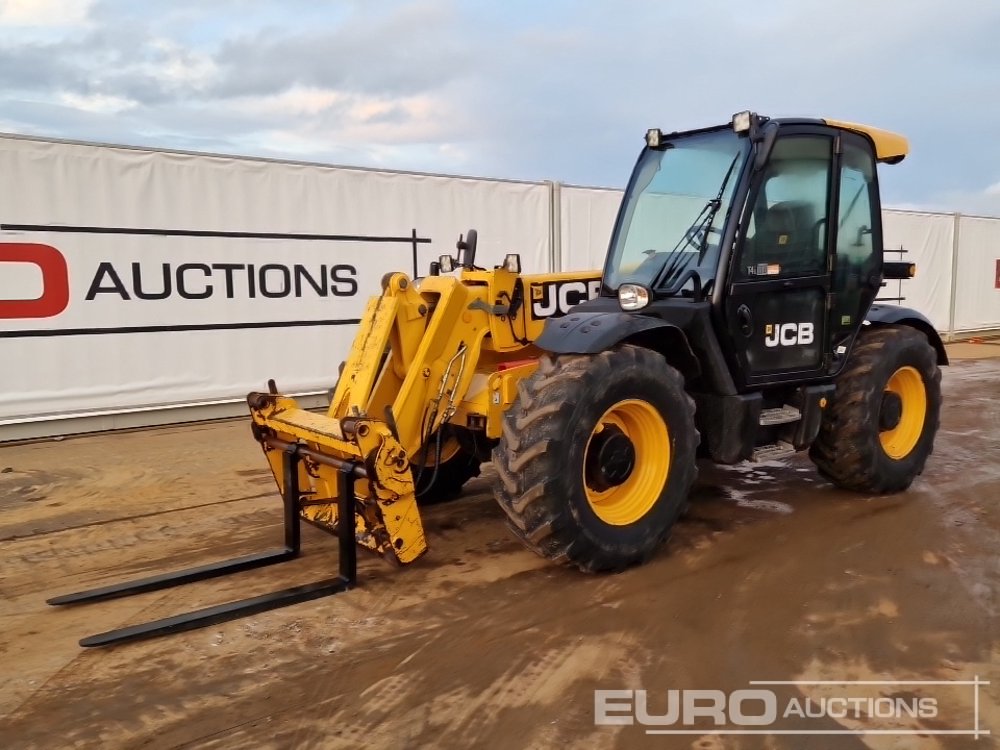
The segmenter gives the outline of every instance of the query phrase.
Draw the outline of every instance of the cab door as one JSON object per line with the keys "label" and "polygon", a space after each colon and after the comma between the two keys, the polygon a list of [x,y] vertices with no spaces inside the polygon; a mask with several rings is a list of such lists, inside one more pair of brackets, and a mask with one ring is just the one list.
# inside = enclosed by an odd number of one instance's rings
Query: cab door
{"label": "cab door", "polygon": [[867,139],[855,133],[842,132],[838,170],[838,207],[834,257],[832,261],[832,291],[829,329],[832,358],[830,369],[832,374],[842,367],[852,340],[881,286],[883,251],[880,202],[875,158],[872,145]]}
{"label": "cab door", "polygon": [[752,187],[730,270],[725,316],[739,381],[746,387],[822,376],[827,370],[826,354],[829,338],[827,307],[831,287],[830,250],[833,231],[830,219],[833,212],[835,186],[833,180],[835,132],[821,127],[798,126],[784,129],[775,144],[769,160]]}

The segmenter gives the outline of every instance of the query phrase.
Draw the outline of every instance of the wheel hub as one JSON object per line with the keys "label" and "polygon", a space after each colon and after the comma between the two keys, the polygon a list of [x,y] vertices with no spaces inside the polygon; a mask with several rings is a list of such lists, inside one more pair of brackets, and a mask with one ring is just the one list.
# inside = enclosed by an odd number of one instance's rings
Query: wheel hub
{"label": "wheel hub", "polygon": [[884,391],[882,401],[879,413],[879,427],[880,431],[893,430],[899,425],[902,417],[903,403],[900,395],[891,391]]}
{"label": "wheel hub", "polygon": [[602,492],[622,484],[630,477],[635,465],[635,447],[627,435],[615,425],[605,425],[602,431],[593,436],[586,456],[586,474],[587,484],[596,490]]}

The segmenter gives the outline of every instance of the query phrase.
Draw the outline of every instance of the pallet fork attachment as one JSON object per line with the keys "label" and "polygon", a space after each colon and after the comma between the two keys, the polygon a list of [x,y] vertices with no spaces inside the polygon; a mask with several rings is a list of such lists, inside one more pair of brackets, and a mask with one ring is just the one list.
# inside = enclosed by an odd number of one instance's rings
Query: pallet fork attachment
{"label": "pallet fork attachment", "polygon": [[200,566],[55,597],[46,601],[51,605],[81,604],[123,597],[163,589],[283,562],[297,558],[301,550],[299,462],[304,456],[327,463],[338,470],[338,506],[339,574],[333,578],[296,586],[254,597],[225,603],[137,625],[125,627],[86,637],[79,642],[82,647],[114,645],[208,626],[346,591],[357,586],[357,565],[355,539],[353,479],[367,475],[364,468],[356,463],[317,454],[304,445],[271,439],[283,451],[284,479],[282,490],[284,529],[284,547]]}

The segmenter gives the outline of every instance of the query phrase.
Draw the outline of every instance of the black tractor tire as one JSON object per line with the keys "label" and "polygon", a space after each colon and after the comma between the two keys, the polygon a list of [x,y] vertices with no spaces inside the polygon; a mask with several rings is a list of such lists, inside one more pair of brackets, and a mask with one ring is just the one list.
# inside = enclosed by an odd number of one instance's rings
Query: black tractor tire
{"label": "black tractor tire", "polygon": [[[824,413],[819,433],[808,453],[822,475],[839,487],[863,493],[891,493],[905,490],[922,471],[931,452],[939,424],[941,401],[940,375],[936,352],[923,333],[904,325],[862,330],[844,368],[836,380],[836,390]],[[904,419],[912,420],[911,438],[892,445],[893,423],[901,428]],[[893,394],[890,382],[904,372],[909,379],[908,398]],[[887,405],[886,398],[896,398],[897,405]],[[920,403],[925,414],[920,419]],[[907,418],[907,408],[913,410]]]}
{"label": "black tractor tire", "polygon": [[[529,549],[555,562],[569,564],[589,572],[620,570],[647,561],[664,541],[687,504],[689,490],[697,474],[695,455],[699,437],[694,421],[694,402],[684,390],[684,379],[660,354],[637,346],[623,345],[594,355],[542,355],[537,371],[519,384],[519,398],[504,414],[502,439],[494,451],[495,497],[508,516],[510,529]],[[641,432],[639,427],[628,428],[629,421],[620,422],[629,440],[639,436],[663,434],[662,450],[655,439],[640,438],[633,448],[631,470],[617,469],[627,477],[614,486],[599,486],[596,492],[620,493],[628,503],[640,503],[611,522],[595,510],[592,459],[600,452],[592,448],[592,440],[610,426],[614,433],[624,432],[611,421],[622,407],[639,412],[643,424],[664,425],[666,432]],[[609,431],[600,444],[604,446],[622,437]],[[609,460],[628,461],[616,453]]]}
{"label": "black tractor tire", "polygon": [[[433,462],[424,466],[415,465],[411,468],[415,483],[415,495],[419,505],[428,506],[443,503],[460,497],[462,487],[471,479],[481,475],[481,462],[474,451],[459,443],[456,452],[443,461],[436,468]],[[436,434],[429,439],[427,452],[433,458],[436,454],[436,446],[437,438]],[[447,424],[443,429],[442,444],[455,439]]]}

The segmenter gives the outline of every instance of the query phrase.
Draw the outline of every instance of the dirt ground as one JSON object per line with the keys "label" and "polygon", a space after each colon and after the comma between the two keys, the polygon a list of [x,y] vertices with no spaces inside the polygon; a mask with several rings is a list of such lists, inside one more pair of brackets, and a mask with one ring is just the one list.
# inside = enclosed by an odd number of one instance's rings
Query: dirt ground
{"label": "dirt ground", "polygon": [[[489,492],[490,472],[471,483],[461,500],[425,512],[431,552],[415,565],[399,571],[362,554],[358,590],[194,632],[104,649],[81,649],[76,642],[83,635],[326,577],[337,567],[337,540],[306,526],[304,557],[290,563],[129,599],[56,609],[44,604],[50,595],[264,549],[280,542],[280,504],[256,445],[242,420],[0,447],[0,748],[592,747],[597,748],[982,748],[995,746],[1000,727],[1000,599],[1000,359],[981,359],[1000,347],[968,344],[944,376],[946,403],[935,454],[909,492],[893,497],[862,497],[835,489],[818,478],[807,458],[724,468],[703,465],[689,513],[651,564],[618,575],[593,577],[549,565],[513,541]],[[645,689],[662,710],[669,689],[741,689],[752,680],[974,680],[992,681],[978,691],[979,726],[993,735],[860,736],[646,735],[642,726],[595,726],[594,689]],[[936,696],[938,717],[890,722],[927,732],[970,730],[976,705],[969,686],[863,686],[867,696]],[[780,699],[831,696],[837,685],[773,687]],[[831,732],[873,726],[851,719],[824,718],[809,725]]]}

